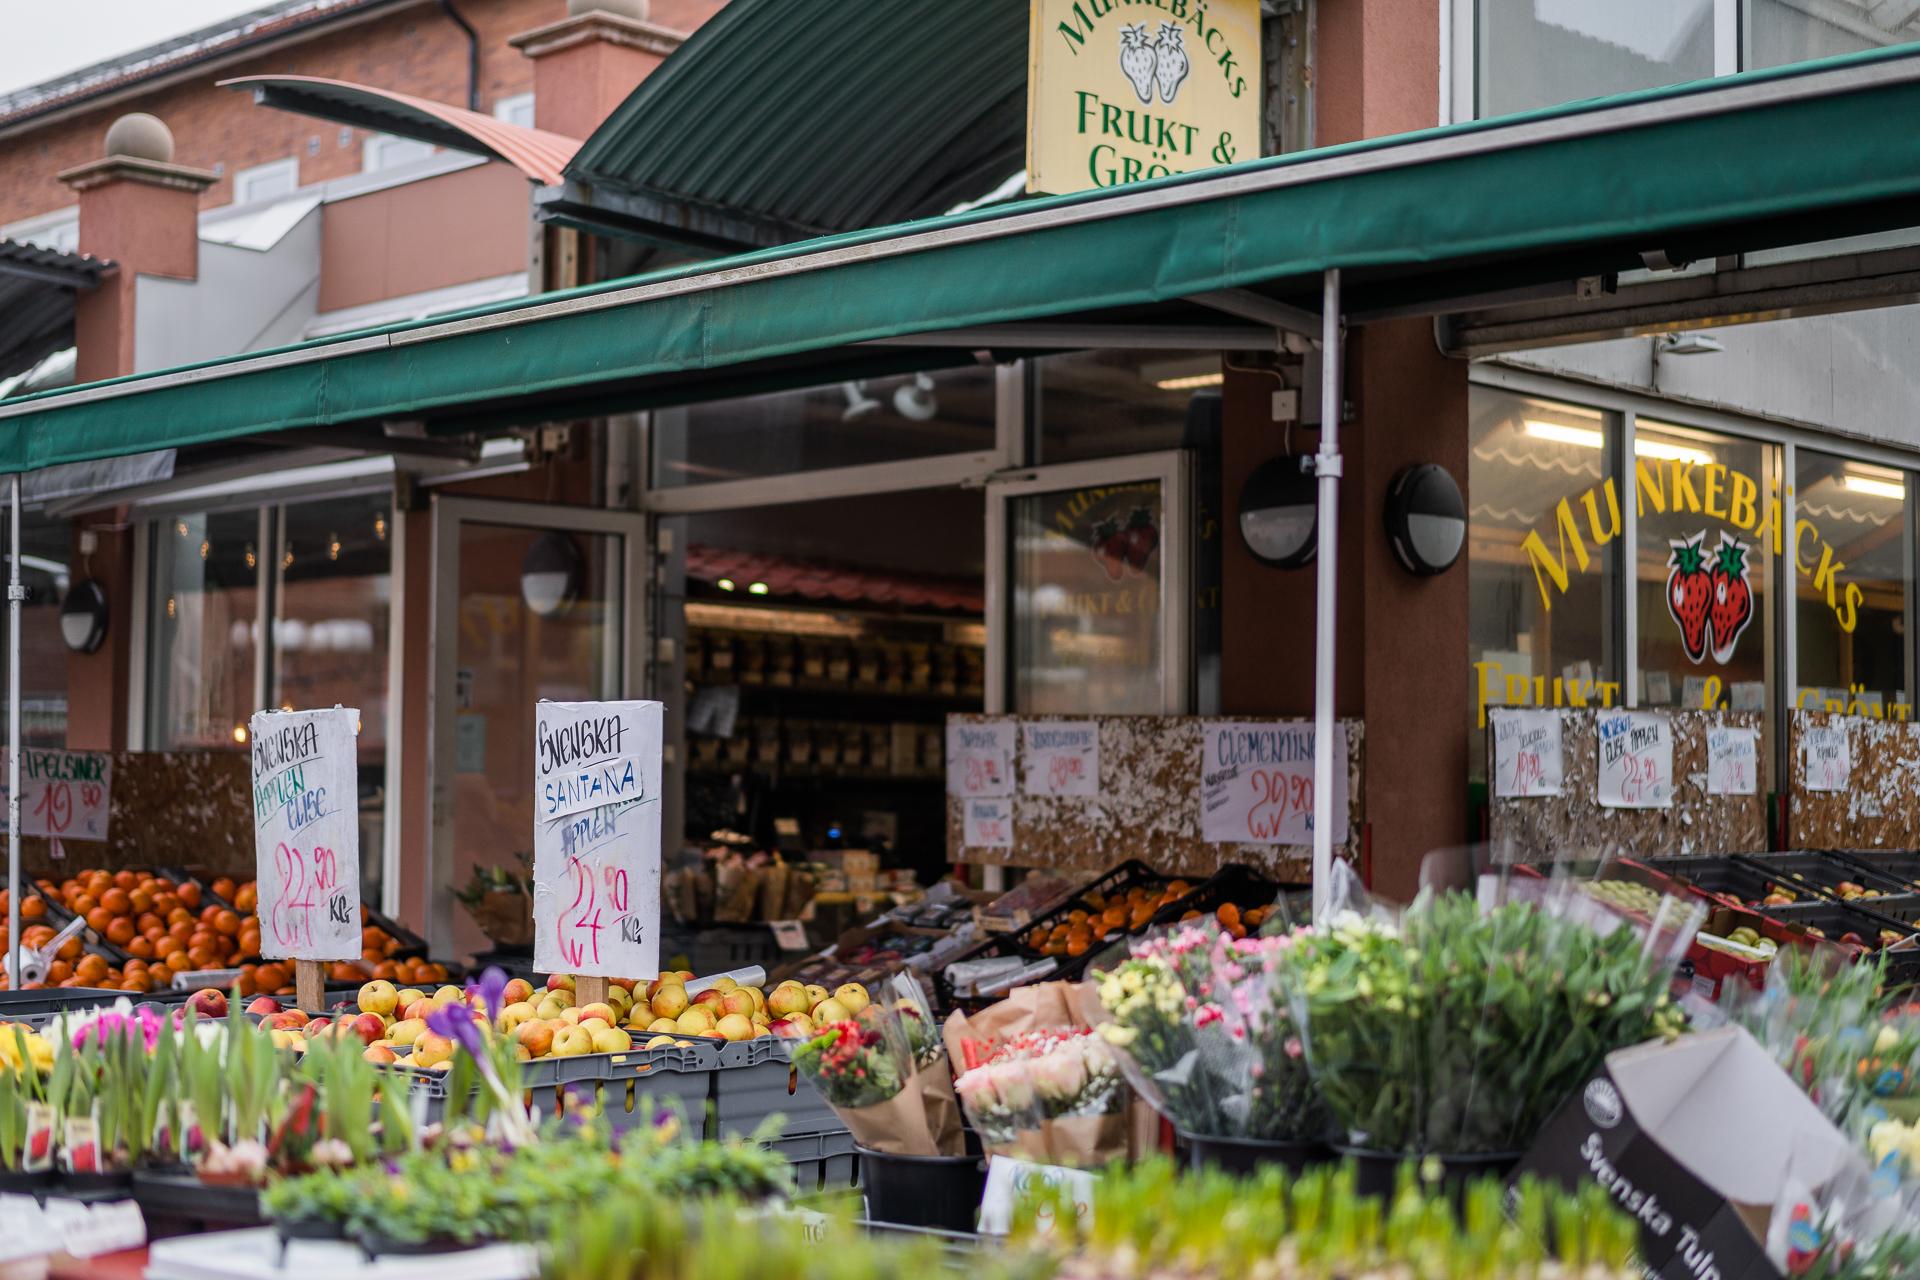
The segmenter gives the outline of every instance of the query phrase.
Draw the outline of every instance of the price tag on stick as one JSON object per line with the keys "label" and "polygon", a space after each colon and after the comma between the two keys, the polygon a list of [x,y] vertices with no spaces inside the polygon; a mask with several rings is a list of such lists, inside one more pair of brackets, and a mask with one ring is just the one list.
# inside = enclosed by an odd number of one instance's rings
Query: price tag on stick
{"label": "price tag on stick", "polygon": [[536,707],[534,874],[535,969],[586,977],[647,977],[658,973],[660,849],[660,804],[663,728],[663,704],[654,701],[542,702]]}
{"label": "price tag on stick", "polygon": [[358,959],[361,953],[358,774],[356,742],[359,711],[338,707],[326,710],[255,713],[250,721],[254,818],[261,948],[265,958],[294,958],[302,995],[319,993],[320,962]]}

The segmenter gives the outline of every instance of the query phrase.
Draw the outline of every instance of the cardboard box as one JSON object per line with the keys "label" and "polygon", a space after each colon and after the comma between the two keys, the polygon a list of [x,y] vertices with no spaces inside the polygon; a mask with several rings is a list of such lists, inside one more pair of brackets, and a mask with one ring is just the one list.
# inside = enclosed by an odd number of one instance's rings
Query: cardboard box
{"label": "cardboard box", "polygon": [[1574,1190],[1583,1182],[1598,1182],[1639,1222],[1642,1260],[1648,1275],[1668,1280],[1773,1280],[1778,1274],[1763,1247],[1771,1212],[1789,1180],[1818,1188],[1857,1157],[1853,1147],[1743,1028],[1731,1026],[1667,1043],[1653,1043],[1609,1054],[1602,1070],[1550,1118],[1517,1170]]}

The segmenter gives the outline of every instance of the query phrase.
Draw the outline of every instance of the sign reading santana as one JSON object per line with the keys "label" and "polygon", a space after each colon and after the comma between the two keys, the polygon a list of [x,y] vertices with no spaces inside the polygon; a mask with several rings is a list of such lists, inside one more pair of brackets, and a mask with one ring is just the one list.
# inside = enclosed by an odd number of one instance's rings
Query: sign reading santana
{"label": "sign reading santana", "polygon": [[1027,190],[1057,194],[1172,175],[1256,157],[1260,154],[1261,93],[1260,0],[1031,0]]}

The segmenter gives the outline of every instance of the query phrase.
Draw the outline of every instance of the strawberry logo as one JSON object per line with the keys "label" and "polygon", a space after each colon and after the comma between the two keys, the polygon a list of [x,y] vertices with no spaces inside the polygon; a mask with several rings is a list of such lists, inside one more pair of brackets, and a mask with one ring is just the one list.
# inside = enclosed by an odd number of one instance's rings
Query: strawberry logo
{"label": "strawberry logo", "polygon": [[1122,26],[1120,33],[1120,65],[1123,73],[1132,84],[1142,103],[1152,103],[1154,94],[1156,74],[1157,54],[1149,42],[1145,24],[1135,23]]}
{"label": "strawberry logo", "polygon": [[1725,664],[1732,657],[1737,641],[1752,618],[1754,611],[1747,556],[1750,547],[1723,531],[1711,574],[1713,591],[1710,618],[1713,641],[1712,653],[1716,663]]}
{"label": "strawberry logo", "polygon": [[1694,663],[1701,663],[1708,651],[1708,634],[1713,586],[1712,577],[1706,568],[1702,548],[1703,533],[1691,539],[1671,541],[1671,569],[1667,584],[1666,598],[1670,614],[1680,630],[1686,655]]}
{"label": "strawberry logo", "polygon": [[1702,663],[1709,653],[1717,664],[1726,664],[1732,657],[1739,639],[1754,615],[1749,558],[1752,547],[1724,531],[1708,565],[1704,530],[1690,539],[1673,539],[1667,590],[1668,609],[1681,633],[1684,651],[1691,662]]}
{"label": "strawberry logo", "polygon": [[1189,73],[1190,65],[1183,41],[1183,30],[1176,24],[1164,21],[1159,27],[1154,43],[1155,65],[1154,77],[1163,100],[1168,106],[1173,103],[1182,84]]}

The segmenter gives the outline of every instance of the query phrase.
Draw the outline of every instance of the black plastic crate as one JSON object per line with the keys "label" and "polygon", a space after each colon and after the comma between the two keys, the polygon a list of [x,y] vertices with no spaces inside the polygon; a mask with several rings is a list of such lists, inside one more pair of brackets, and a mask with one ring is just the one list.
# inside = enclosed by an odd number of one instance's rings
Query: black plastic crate
{"label": "black plastic crate", "polygon": [[833,1109],[815,1086],[792,1066],[789,1042],[773,1037],[758,1037],[748,1040],[724,1044],[718,1048],[718,1070],[714,1076],[714,1118],[719,1136],[750,1134],[772,1114],[783,1117],[783,1133],[812,1133],[844,1128]]}
{"label": "black plastic crate", "polygon": [[1861,870],[1902,881],[1910,892],[1920,892],[1920,852],[1901,850],[1844,850],[1829,852],[1828,856],[1839,859]]}
{"label": "black plastic crate", "polygon": [[1650,869],[1690,884],[1702,892],[1723,898],[1743,907],[1759,908],[1758,904],[1773,891],[1776,885],[1782,884],[1800,900],[1826,901],[1828,896],[1813,886],[1789,880],[1730,856],[1703,856],[1635,860]]}
{"label": "black plastic crate", "polygon": [[1231,903],[1242,909],[1272,905],[1284,890],[1309,888],[1303,885],[1281,885],[1243,864],[1229,863],[1189,893],[1159,909],[1148,923],[1148,930],[1180,923],[1190,912],[1212,919],[1222,905]]}
{"label": "black plastic crate", "polygon": [[803,1132],[790,1132],[768,1143],[767,1147],[786,1158],[793,1169],[796,1195],[802,1197],[852,1189],[858,1184],[859,1162],[853,1137],[843,1125],[835,1128]]}
{"label": "black plastic crate", "polygon": [[[651,1124],[657,1104],[678,1105],[686,1123],[703,1136],[709,1136],[706,1123],[719,1056],[712,1045],[697,1044],[686,1048],[677,1047],[540,1059],[521,1065],[526,1102],[539,1110],[542,1119],[567,1113],[587,1104],[595,1108],[596,1122],[617,1133]],[[427,1122],[437,1122],[443,1115],[448,1092],[446,1075],[398,1066],[409,1078],[409,1096],[423,1098]]]}
{"label": "black plastic crate", "polygon": [[782,964],[785,958],[779,948],[770,926],[764,923],[704,923],[696,924],[664,923],[660,949],[661,961],[664,966],[675,956],[685,956],[688,962],[684,967],[701,976],[725,973],[756,965],[770,971]]}
{"label": "black plastic crate", "polygon": [[[1884,929],[1907,935],[1920,928],[1920,894],[1875,900],[1885,910],[1867,910],[1850,903],[1818,901],[1765,909],[1760,914],[1789,925],[1818,929],[1827,940],[1839,942],[1850,932],[1870,949],[1879,950],[1883,944],[1880,935]],[[1891,973],[1905,983],[1920,977],[1920,952],[1893,952],[1888,954]]]}
{"label": "black plastic crate", "polygon": [[22,1021],[33,1018],[50,1016],[59,1012],[94,1008],[109,1005],[122,998],[131,998],[132,993],[113,989],[79,988],[49,988],[16,991],[0,989],[0,1020]]}
{"label": "black plastic crate", "polygon": [[1797,852],[1735,855],[1736,860],[1777,878],[1790,890],[1802,885],[1836,899],[1840,897],[1836,886],[1843,882],[1851,882],[1867,889],[1878,890],[1882,895],[1914,893],[1916,889],[1897,877],[1859,867],[1840,857],[1820,852]]}

